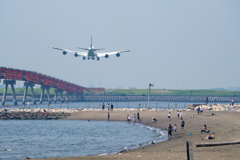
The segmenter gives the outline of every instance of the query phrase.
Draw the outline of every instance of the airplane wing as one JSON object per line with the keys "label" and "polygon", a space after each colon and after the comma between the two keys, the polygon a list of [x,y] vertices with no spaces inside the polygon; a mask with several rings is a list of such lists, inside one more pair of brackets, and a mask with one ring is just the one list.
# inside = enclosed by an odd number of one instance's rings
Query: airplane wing
{"label": "airplane wing", "polygon": [[132,50],[123,50],[121,51],[108,52],[102,53],[97,53],[97,54],[98,57],[102,57],[107,56],[106,58],[110,55],[119,54],[118,58],[120,55],[120,53],[128,52]]}
{"label": "airplane wing", "polygon": [[[72,53],[77,57],[78,56],[80,56],[87,57],[87,52],[81,52],[68,50],[60,48],[49,46],[50,47],[53,49],[60,50],[64,51],[62,52],[65,56],[67,53]],[[76,56],[76,55],[77,55],[77,56]]]}

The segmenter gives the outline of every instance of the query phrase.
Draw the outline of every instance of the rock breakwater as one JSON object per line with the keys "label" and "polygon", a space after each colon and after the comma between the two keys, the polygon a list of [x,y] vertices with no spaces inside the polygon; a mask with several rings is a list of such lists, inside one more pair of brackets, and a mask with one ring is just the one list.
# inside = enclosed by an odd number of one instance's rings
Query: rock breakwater
{"label": "rock breakwater", "polygon": [[43,113],[44,109],[37,109],[39,110],[33,109],[27,109],[23,111],[20,109],[0,109],[0,120],[54,120],[63,119],[71,115],[71,113],[67,112],[53,112],[52,110],[46,109],[46,114]]}

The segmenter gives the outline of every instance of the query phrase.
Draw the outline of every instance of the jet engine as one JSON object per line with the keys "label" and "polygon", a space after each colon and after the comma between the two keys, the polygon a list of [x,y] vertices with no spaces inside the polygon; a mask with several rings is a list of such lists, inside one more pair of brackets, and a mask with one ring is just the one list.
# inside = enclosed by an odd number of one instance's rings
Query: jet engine
{"label": "jet engine", "polygon": [[119,57],[120,57],[120,53],[117,53],[116,56]]}
{"label": "jet engine", "polygon": [[78,57],[78,55],[76,51],[74,55],[76,57]]}
{"label": "jet engine", "polygon": [[106,53],[105,58],[108,58],[110,56],[107,54]]}
{"label": "jet engine", "polygon": [[65,50],[62,52],[64,56],[65,54],[66,56],[67,52]]}

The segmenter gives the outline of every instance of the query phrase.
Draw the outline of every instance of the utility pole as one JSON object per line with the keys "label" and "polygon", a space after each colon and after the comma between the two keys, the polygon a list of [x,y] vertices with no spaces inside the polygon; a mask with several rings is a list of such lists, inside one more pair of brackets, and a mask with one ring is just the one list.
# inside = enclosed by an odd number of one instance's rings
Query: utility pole
{"label": "utility pole", "polygon": [[149,105],[150,97],[150,87],[155,85],[150,83],[149,82],[149,86],[148,97],[148,110],[150,107],[150,103]]}

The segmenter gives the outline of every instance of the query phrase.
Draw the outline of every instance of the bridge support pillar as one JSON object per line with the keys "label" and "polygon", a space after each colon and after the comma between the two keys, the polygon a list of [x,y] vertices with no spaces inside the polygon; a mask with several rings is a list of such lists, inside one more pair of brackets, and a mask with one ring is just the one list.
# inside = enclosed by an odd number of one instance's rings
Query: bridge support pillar
{"label": "bridge support pillar", "polygon": [[36,104],[35,97],[34,93],[33,86],[35,86],[35,83],[29,82],[25,82],[24,84],[25,88],[26,86],[23,99],[23,104],[25,104],[26,100],[27,93],[28,91],[28,87],[31,87],[32,96],[33,102],[33,104]]}
{"label": "bridge support pillar", "polygon": [[36,104],[35,96],[33,86],[31,86],[31,90],[32,94],[33,104]]}
{"label": "bridge support pillar", "polygon": [[63,90],[58,89],[55,89],[54,93],[55,91],[54,103],[58,102],[57,101],[58,94],[59,92],[61,99],[61,103],[62,101],[62,94]]}
{"label": "bridge support pillar", "polygon": [[84,90],[80,93],[79,97],[79,101],[84,102]]}
{"label": "bridge support pillar", "polygon": [[48,103],[51,103],[51,101],[49,93],[50,86],[41,86],[42,92],[41,91],[40,103],[42,104],[43,99],[44,95],[45,88],[47,91]]}
{"label": "bridge support pillar", "polygon": [[66,92],[66,101],[68,104],[69,100],[69,92]]}
{"label": "bridge support pillar", "polygon": [[14,105],[17,105],[16,96],[14,86],[16,83],[16,81],[14,80],[5,80],[4,79],[3,84],[5,84],[5,87],[2,101],[2,105],[4,105],[6,100],[6,96],[9,83],[11,86],[12,91],[13,101]]}
{"label": "bridge support pillar", "polygon": [[61,96],[60,100],[61,98],[61,103],[64,103],[64,98],[63,100],[62,93],[64,92],[60,92],[60,98]]}

